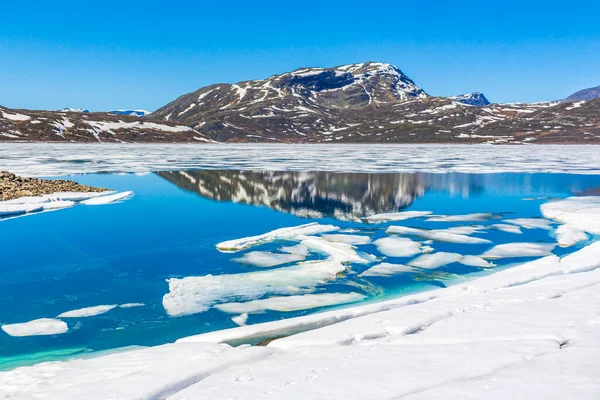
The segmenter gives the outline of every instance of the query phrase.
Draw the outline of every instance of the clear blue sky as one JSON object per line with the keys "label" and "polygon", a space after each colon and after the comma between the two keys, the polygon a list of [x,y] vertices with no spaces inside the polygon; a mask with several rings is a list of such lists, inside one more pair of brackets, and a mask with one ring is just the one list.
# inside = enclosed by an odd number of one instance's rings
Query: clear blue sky
{"label": "clear blue sky", "polygon": [[259,78],[305,66],[329,66],[371,60],[394,63],[430,94],[444,96],[474,91],[483,91],[491,101],[502,102],[550,100],[564,97],[577,90],[600,84],[600,2],[585,0],[566,2],[530,0],[478,1],[254,1],[112,1],[33,1],[28,2],[6,1],[0,6],[0,104],[15,108],[55,109],[69,106],[98,110],[131,107],[153,110],[182,94],[209,84]]}

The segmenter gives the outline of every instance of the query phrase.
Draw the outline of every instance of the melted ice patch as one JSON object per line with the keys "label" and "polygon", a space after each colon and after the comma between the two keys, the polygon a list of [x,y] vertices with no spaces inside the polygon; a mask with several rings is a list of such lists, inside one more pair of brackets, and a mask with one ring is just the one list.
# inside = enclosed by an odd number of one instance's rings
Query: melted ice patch
{"label": "melted ice patch", "polygon": [[330,259],[326,260],[307,261],[288,267],[238,274],[209,275],[196,277],[176,278],[168,279],[169,291],[163,298],[163,306],[170,316],[180,316],[203,312],[215,304],[235,300],[251,300],[269,294],[295,294],[303,289],[310,289],[322,283],[336,279],[337,275],[345,271],[346,267],[338,259]]}
{"label": "melted ice patch", "polygon": [[385,232],[389,234],[395,234],[419,237],[431,240],[445,242],[469,244],[483,244],[492,243],[489,240],[480,238],[472,237],[466,235],[450,232],[446,230],[429,230],[397,226],[391,226]]}
{"label": "melted ice patch", "polygon": [[438,252],[439,253],[425,254],[420,256],[410,261],[408,264],[415,267],[426,269],[435,269],[451,263],[459,262],[463,257],[461,254],[456,253]]}
{"label": "melted ice patch", "polygon": [[49,318],[42,318],[23,323],[10,324],[2,325],[2,330],[11,336],[16,337],[33,336],[64,334],[68,331],[68,327],[65,322],[57,319]]}
{"label": "melted ice patch", "polygon": [[421,253],[421,244],[410,239],[397,237],[387,237],[376,240],[372,243],[376,245],[379,252],[390,257],[407,257]]}
{"label": "melted ice patch", "polygon": [[117,307],[117,305],[100,305],[94,306],[64,312],[58,315],[57,318],[81,318],[95,316],[103,314]]}
{"label": "melted ice patch", "polygon": [[219,251],[226,252],[235,252],[254,246],[278,240],[294,240],[299,236],[311,235],[338,230],[338,227],[331,225],[321,225],[318,223],[314,222],[312,223],[291,227],[280,228],[264,234],[227,241],[219,243],[216,246]]}
{"label": "melted ice patch", "polygon": [[253,251],[248,253],[243,254],[242,257],[232,259],[232,261],[243,264],[259,267],[270,267],[287,263],[301,261],[305,259],[305,256],[296,254],[284,254],[261,251]]}
{"label": "melted ice patch", "polygon": [[320,307],[343,304],[360,301],[364,299],[364,295],[352,292],[353,293],[334,293],[310,294],[287,296],[280,296],[246,302],[220,304],[215,306],[218,310],[228,313],[237,314],[262,312],[268,310],[283,312],[287,312],[305,310]]}
{"label": "melted ice patch", "polygon": [[487,258],[501,258],[524,257],[543,257],[552,254],[552,251],[556,245],[546,243],[546,244],[522,242],[517,242],[515,243],[507,243],[498,245],[483,253],[480,257]]}
{"label": "melted ice patch", "polygon": [[414,268],[406,265],[400,264],[385,263],[381,263],[374,266],[359,274],[360,277],[371,276],[391,276],[403,273],[410,273],[415,272]]}
{"label": "melted ice patch", "polygon": [[399,221],[431,215],[433,213],[430,211],[405,211],[403,212],[387,213],[383,213],[372,215],[367,217],[366,220],[371,223],[380,223],[392,221]]}

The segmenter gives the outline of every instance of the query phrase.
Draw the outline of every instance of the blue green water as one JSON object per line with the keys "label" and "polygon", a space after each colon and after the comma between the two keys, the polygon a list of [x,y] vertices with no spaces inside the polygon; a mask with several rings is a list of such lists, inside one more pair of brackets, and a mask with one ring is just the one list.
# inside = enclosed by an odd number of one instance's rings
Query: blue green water
{"label": "blue green water", "polygon": [[[146,303],[144,307],[118,308],[94,317],[68,319],[69,331],[63,335],[15,337],[0,332],[0,368],[96,351],[135,345],[147,346],[170,342],[182,337],[215,330],[236,327],[228,315],[214,309],[185,317],[169,317],[162,306],[162,298],[168,291],[167,278],[256,271],[256,267],[240,265],[230,260],[240,255],[220,253],[214,245],[221,241],[259,234],[275,229],[315,221],[358,230],[374,239],[387,236],[384,228],[395,225],[436,229],[471,224],[434,222],[417,219],[374,225],[359,222],[362,213],[423,210],[441,214],[495,213],[497,221],[473,223],[488,225],[505,218],[540,217],[539,205],[550,199],[598,192],[600,177],[588,175],[545,174],[351,174],[207,171],[138,175],[92,174],[67,177],[82,183],[135,192],[135,197],[120,203],[94,207],[83,206],[0,221],[1,252],[0,259],[0,325],[53,317],[65,311],[103,304]],[[481,269],[454,264],[417,275],[359,278],[358,274],[370,266],[356,264],[345,276],[316,288],[318,292],[361,292],[370,300],[441,287],[458,278],[467,278],[483,273]],[[541,229],[523,229],[522,235],[487,229],[484,234],[473,234],[492,240],[495,244],[513,242],[556,242],[549,231]],[[487,244],[469,245],[437,242],[432,245],[437,250],[478,255],[491,247]],[[250,315],[249,324],[302,315],[324,309],[320,308],[295,312],[268,312]],[[277,250],[283,243],[270,243],[251,250]],[[379,255],[374,245],[361,245],[359,251]],[[529,258],[498,260],[500,268]],[[411,258],[386,258],[386,262],[405,263]],[[565,249],[557,247],[554,251],[558,255],[573,251],[578,247]],[[308,211],[313,218],[304,218],[294,215]],[[308,259],[326,258],[313,253]]]}

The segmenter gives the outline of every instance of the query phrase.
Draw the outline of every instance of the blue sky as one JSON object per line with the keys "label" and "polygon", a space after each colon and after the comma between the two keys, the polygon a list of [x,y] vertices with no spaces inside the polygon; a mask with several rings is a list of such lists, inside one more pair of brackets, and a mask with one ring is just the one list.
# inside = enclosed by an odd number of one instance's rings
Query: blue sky
{"label": "blue sky", "polygon": [[394,63],[430,94],[444,96],[482,90],[491,101],[500,102],[548,100],[562,98],[579,89],[600,85],[600,2],[584,0],[578,2],[532,1],[394,1],[383,2],[269,1],[244,2],[230,1],[78,1],[64,0],[57,2],[35,0],[27,2],[3,2],[0,11],[0,105],[16,108],[51,109],[66,107],[80,107],[92,110],[132,107],[154,110],[182,94],[209,84],[260,78],[305,66],[330,66],[370,60]]}

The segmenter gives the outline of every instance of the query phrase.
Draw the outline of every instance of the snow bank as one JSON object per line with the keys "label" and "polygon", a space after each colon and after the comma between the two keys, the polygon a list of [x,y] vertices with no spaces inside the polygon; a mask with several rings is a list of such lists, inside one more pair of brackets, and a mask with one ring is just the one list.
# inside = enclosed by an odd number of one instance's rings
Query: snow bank
{"label": "snow bank", "polygon": [[2,330],[11,336],[16,337],[50,335],[62,334],[68,332],[68,327],[65,322],[57,319],[47,318],[42,318],[23,323],[10,324],[2,325]]}
{"label": "snow bank", "polygon": [[499,258],[522,257],[542,257],[550,254],[556,245],[552,244],[531,243],[525,242],[517,242],[515,243],[508,243],[495,246],[481,255],[484,258]]}
{"label": "snow bank", "polygon": [[363,300],[366,296],[353,292],[351,293],[334,293],[312,294],[289,296],[281,296],[239,303],[228,303],[216,305],[215,308],[227,313],[237,314],[262,312],[268,310],[284,312],[303,310],[320,307],[349,303]]}
{"label": "snow bank", "polygon": [[338,227],[331,225],[321,225],[315,222],[298,226],[281,228],[264,234],[243,238],[222,242],[216,245],[217,249],[223,252],[235,252],[254,246],[278,240],[293,240],[299,236],[312,235],[338,230]]}
{"label": "snow bank", "polygon": [[293,262],[301,261],[305,259],[305,256],[296,254],[284,254],[261,251],[254,251],[243,254],[242,257],[232,259],[232,261],[258,267],[270,267]]}
{"label": "snow bank", "polygon": [[251,300],[269,294],[295,294],[303,289],[312,288],[319,284],[336,278],[337,274],[343,272],[346,268],[338,259],[321,260],[301,262],[293,266],[254,272],[237,274],[209,275],[197,277],[176,278],[168,279],[169,291],[163,298],[163,305],[168,314],[172,316],[180,316],[203,312],[215,304],[227,302],[234,300]]}
{"label": "snow bank", "polygon": [[97,306],[93,306],[69,311],[59,314],[56,318],[80,318],[94,316],[98,315],[103,314],[117,307],[117,305],[99,305]]}
{"label": "snow bank", "polygon": [[421,243],[413,241],[407,238],[388,237],[376,240],[373,244],[375,244],[379,252],[387,256],[394,257],[406,257],[421,253]]}
{"label": "snow bank", "polygon": [[492,243],[489,240],[480,238],[472,237],[446,230],[429,230],[397,226],[391,226],[385,232],[389,234],[396,234],[409,236],[413,236],[436,241],[469,244],[483,244]]}

